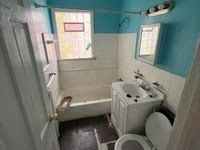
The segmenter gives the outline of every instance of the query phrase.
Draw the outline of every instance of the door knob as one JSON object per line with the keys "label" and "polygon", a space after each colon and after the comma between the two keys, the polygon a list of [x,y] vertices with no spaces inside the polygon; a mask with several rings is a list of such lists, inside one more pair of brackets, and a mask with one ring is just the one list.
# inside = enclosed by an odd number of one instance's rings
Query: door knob
{"label": "door knob", "polygon": [[58,114],[49,114],[48,119],[49,117],[49,121],[51,121],[55,120],[55,121],[59,120]]}

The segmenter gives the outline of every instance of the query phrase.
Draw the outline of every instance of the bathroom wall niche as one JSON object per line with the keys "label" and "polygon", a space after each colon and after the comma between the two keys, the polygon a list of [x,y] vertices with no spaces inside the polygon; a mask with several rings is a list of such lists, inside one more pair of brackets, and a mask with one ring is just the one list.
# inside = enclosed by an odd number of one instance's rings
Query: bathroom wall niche
{"label": "bathroom wall niche", "polygon": [[140,33],[137,48],[136,55],[136,59],[137,59],[146,63],[153,65],[155,65],[157,54],[157,52],[159,48],[161,36],[162,32],[163,24],[159,23],[155,24],[143,25],[140,27]]}

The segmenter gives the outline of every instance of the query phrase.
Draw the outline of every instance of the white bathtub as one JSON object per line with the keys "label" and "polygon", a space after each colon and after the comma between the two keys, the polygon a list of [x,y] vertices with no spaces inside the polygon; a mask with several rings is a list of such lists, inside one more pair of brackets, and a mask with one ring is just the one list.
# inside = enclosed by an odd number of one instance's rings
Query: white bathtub
{"label": "white bathtub", "polygon": [[60,121],[64,121],[73,120],[77,119],[90,117],[102,115],[107,114],[111,112],[111,90],[110,92],[111,87],[109,86],[101,86],[97,87],[90,87],[77,89],[73,89],[62,91],[61,94],[60,101],[63,97],[67,96],[71,96],[73,97],[72,102],[69,108],[64,110],[64,111],[57,110],[57,112],[59,115]]}

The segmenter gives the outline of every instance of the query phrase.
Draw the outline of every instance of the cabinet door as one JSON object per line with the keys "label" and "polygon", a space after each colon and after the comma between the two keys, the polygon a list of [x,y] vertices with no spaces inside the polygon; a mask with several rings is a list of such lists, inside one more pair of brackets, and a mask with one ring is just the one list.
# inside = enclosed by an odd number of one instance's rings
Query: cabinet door
{"label": "cabinet door", "polygon": [[115,112],[115,107],[117,94],[116,93],[113,89],[112,92],[112,101],[111,110],[111,114],[113,114],[114,116]]}
{"label": "cabinet door", "polygon": [[115,113],[114,114],[116,122],[116,126],[118,129],[119,123],[119,119],[120,111],[119,113],[120,105],[120,101],[118,93],[116,96],[115,103]]}
{"label": "cabinet door", "polygon": [[118,97],[120,98],[119,113],[119,130],[121,135],[125,134],[126,122],[126,116],[127,118],[126,114],[127,116],[126,110],[127,112],[126,107],[126,105],[122,98]]}
{"label": "cabinet door", "polygon": [[113,89],[112,91],[112,104],[111,108],[112,106],[111,111],[111,116],[112,122],[115,126],[117,129],[118,125],[118,119],[119,121],[118,117],[119,103],[118,96],[117,98],[117,94]]}

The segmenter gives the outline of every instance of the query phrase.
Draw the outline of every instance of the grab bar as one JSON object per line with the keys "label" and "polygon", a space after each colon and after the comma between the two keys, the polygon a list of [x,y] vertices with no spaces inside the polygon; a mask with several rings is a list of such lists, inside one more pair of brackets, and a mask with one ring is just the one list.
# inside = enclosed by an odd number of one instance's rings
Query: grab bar
{"label": "grab bar", "polygon": [[50,88],[50,86],[53,80],[56,75],[56,73],[49,73],[50,80],[49,81],[47,85],[47,88]]}

